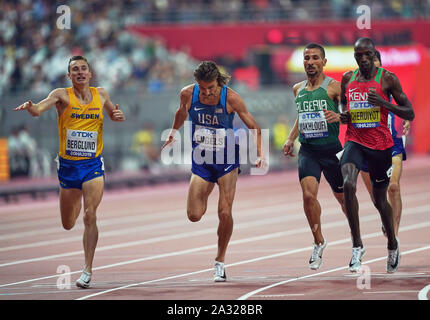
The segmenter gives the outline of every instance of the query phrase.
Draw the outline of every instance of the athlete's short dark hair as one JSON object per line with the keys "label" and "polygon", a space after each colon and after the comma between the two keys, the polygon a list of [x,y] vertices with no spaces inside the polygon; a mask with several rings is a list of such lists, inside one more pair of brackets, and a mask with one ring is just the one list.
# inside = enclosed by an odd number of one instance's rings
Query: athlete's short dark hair
{"label": "athlete's short dark hair", "polygon": [[373,40],[367,37],[363,37],[361,38],[360,38],[355,42],[354,47],[356,47],[361,44],[365,44],[369,45],[372,49],[376,51],[375,46]]}
{"label": "athlete's short dark hair", "polygon": [[381,67],[382,65],[381,55],[380,52],[377,50],[375,50],[375,54],[380,63]]}
{"label": "athlete's short dark hair", "polygon": [[325,57],[325,52],[324,48],[320,44],[314,43],[310,43],[305,46],[304,50],[317,48],[318,49],[319,49],[322,55],[323,60]]}
{"label": "athlete's short dark hair", "polygon": [[87,60],[84,56],[79,55],[75,55],[77,56],[74,56],[69,59],[68,67],[68,71],[70,74],[70,64],[72,61],[83,60],[87,63],[88,67],[91,69],[89,64]]}
{"label": "athlete's short dark hair", "polygon": [[231,77],[230,75],[221,72],[215,62],[211,61],[202,61],[197,67],[194,72],[194,77],[196,81],[200,81],[209,82],[216,80],[217,80],[219,86],[227,85]]}

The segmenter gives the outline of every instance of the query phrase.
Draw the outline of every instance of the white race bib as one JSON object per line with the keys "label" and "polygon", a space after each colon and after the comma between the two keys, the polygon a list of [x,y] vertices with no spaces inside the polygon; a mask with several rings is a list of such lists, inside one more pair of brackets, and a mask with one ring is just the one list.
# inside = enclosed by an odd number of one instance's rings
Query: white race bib
{"label": "white race bib", "polygon": [[299,114],[299,132],[301,133],[302,137],[308,139],[313,138],[317,138],[328,137],[328,128],[326,119],[323,111],[317,111],[315,112],[304,112]]}
{"label": "white race bib", "polygon": [[66,154],[71,156],[78,157],[87,157],[94,158],[97,152],[97,142],[98,132],[93,131],[89,131],[71,130],[67,129],[66,150]]}
{"label": "white race bib", "polygon": [[217,129],[200,126],[196,125],[195,128],[193,139],[200,147],[206,150],[216,150],[225,148],[225,138],[226,136],[225,129]]}

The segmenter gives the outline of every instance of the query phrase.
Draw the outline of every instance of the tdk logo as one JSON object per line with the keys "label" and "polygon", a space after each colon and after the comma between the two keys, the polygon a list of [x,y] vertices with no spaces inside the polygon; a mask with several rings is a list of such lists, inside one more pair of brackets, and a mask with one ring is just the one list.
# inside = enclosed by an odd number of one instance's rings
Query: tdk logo
{"label": "tdk logo", "polygon": [[88,132],[74,131],[72,134],[73,137],[80,137],[85,138],[90,137],[88,138],[93,138],[93,132]]}
{"label": "tdk logo", "polygon": [[307,113],[302,115],[302,119],[319,119],[321,118],[321,114],[319,113]]}

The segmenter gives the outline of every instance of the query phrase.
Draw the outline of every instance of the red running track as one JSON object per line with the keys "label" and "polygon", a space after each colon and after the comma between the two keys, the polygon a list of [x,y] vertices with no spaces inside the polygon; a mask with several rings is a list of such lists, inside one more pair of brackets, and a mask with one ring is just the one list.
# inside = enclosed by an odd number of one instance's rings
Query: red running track
{"label": "red running track", "polygon": [[430,158],[411,157],[405,162],[401,184],[404,208],[399,235],[402,255],[400,269],[394,274],[385,273],[386,253],[386,239],[382,236],[380,219],[360,179],[357,193],[360,205],[360,219],[362,236],[367,251],[363,259],[363,273],[352,274],[346,269],[352,254],[348,223],[324,179],[320,185],[319,198],[323,212],[322,219],[323,233],[328,242],[321,269],[317,271],[308,270],[308,261],[312,248],[312,238],[302,207],[301,193],[296,171],[269,174],[265,176],[247,176],[239,177],[234,208],[235,227],[226,258],[227,283],[212,282],[213,261],[216,254],[217,205],[218,193],[216,187],[210,197],[207,213],[199,223],[188,222],[185,211],[188,182],[138,189],[106,192],[98,213],[99,241],[95,256],[92,285],[89,289],[77,289],[73,283],[79,277],[83,263],[82,239],[83,225],[81,216],[73,231],[62,230],[58,209],[58,200],[55,196],[42,201],[0,205],[0,300],[98,299],[175,300],[305,300],[328,299],[359,300],[413,300],[429,298],[430,278],[430,218]]}

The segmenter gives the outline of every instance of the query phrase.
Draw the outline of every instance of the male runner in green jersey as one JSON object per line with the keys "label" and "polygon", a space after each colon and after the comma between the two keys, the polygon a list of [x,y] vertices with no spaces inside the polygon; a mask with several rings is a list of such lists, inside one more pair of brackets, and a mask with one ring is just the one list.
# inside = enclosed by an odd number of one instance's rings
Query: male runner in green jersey
{"label": "male runner in green jersey", "polygon": [[304,210],[314,238],[313,251],[309,263],[310,269],[317,270],[322,266],[322,254],[327,242],[322,235],[321,224],[321,207],[317,199],[319,184],[322,171],[344,213],[345,209],[343,205],[343,181],[339,159],[335,155],[343,149],[338,137],[339,131],[339,113],[338,106],[341,88],[339,82],[325,75],[323,69],[327,61],[324,48],[320,45],[312,43],[306,46],[304,50],[304,68],[308,79],[294,85],[293,89],[298,115],[294,125],[284,145],[283,150],[285,156],[294,156],[293,152],[294,142],[300,134],[299,140],[301,144],[298,156],[298,172],[303,195]]}

